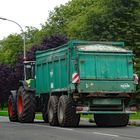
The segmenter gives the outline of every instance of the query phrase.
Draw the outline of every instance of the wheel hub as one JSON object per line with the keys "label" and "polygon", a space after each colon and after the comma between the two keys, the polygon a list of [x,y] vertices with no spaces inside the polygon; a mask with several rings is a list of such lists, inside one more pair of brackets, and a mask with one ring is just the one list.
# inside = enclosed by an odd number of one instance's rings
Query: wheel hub
{"label": "wheel hub", "polygon": [[59,117],[61,121],[62,121],[64,117],[63,108],[62,110],[62,105],[60,105],[59,110]]}
{"label": "wheel hub", "polygon": [[53,111],[52,107],[50,107],[49,112],[48,116],[49,114],[49,121],[52,121],[53,117]]}

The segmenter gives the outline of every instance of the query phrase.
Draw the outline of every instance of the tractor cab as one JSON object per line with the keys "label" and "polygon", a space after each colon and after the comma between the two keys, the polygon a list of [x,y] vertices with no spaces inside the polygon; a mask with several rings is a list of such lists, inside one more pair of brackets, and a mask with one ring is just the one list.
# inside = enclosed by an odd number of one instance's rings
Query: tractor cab
{"label": "tractor cab", "polygon": [[35,77],[35,61],[27,61],[24,63],[26,74],[26,79],[25,77],[26,80],[30,79],[34,79]]}
{"label": "tractor cab", "polygon": [[29,88],[34,89],[35,87],[35,61],[28,61],[24,62],[25,75],[25,79],[26,83],[27,84]]}

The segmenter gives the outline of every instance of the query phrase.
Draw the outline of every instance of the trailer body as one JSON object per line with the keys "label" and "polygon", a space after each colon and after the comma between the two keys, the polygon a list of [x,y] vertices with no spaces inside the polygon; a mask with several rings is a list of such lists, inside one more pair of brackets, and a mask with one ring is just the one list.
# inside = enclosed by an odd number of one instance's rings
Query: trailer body
{"label": "trailer body", "polygon": [[[122,47],[124,46],[123,42],[102,43],[98,43],[83,41],[71,41],[64,45],[57,48],[45,51],[40,51],[36,53],[36,81],[35,79],[36,87],[36,95],[39,96],[42,94],[49,94],[47,95],[66,93],[70,96],[72,94],[85,95],[85,99],[81,98],[81,100],[84,100],[83,106],[87,106],[92,109],[88,109],[89,112],[98,112],[99,107],[99,113],[106,111],[117,113],[116,110],[120,112],[125,113],[126,108],[122,110],[124,102],[122,97],[129,96],[125,94],[135,93],[136,87],[133,78],[133,56],[132,51],[127,50]],[[79,77],[79,83],[73,83],[72,76],[75,73],[77,73]],[[106,109],[101,109],[103,105],[107,105]],[[119,106],[115,109],[114,105]],[[111,109],[111,105],[113,106]],[[89,98],[86,97],[89,96]]]}

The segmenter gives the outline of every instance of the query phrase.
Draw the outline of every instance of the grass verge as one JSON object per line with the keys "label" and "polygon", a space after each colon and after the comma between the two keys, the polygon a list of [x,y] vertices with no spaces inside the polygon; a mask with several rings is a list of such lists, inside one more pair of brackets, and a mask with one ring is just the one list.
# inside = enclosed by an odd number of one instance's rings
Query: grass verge
{"label": "grass verge", "polygon": [[6,111],[0,111],[0,116],[8,116],[8,112]]}
{"label": "grass verge", "polygon": [[139,109],[136,114],[132,114],[130,115],[130,119],[135,119],[133,120],[137,119],[140,119],[140,109]]}
{"label": "grass verge", "polygon": [[41,114],[36,114],[35,117],[36,120],[43,120],[43,118]]}

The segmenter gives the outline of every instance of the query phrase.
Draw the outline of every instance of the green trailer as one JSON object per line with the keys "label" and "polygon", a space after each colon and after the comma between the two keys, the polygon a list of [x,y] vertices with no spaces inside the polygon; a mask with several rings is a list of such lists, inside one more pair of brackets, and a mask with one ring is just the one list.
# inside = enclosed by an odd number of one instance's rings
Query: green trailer
{"label": "green trailer", "polygon": [[132,100],[135,96],[137,75],[134,78],[133,65],[133,54],[131,50],[124,49],[124,42],[102,42],[82,41],[74,41],[70,41],[66,44],[53,49],[42,51],[36,51],[36,62],[29,62],[25,63],[27,72],[28,73],[26,81],[22,81],[19,89],[15,90],[11,95],[9,99],[9,117],[11,121],[30,122],[34,121],[35,111],[42,111],[44,121],[49,123],[53,126],[57,125],[64,126],[78,126],[80,119],[80,114],[89,113],[94,114],[95,123],[99,126],[127,126],[129,119],[129,114],[136,112],[136,107]]}

